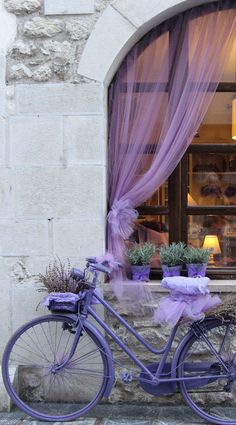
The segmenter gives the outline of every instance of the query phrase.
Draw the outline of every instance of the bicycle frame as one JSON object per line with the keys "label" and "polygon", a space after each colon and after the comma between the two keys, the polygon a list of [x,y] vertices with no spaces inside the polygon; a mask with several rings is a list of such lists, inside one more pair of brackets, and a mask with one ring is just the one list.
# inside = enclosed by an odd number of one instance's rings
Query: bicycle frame
{"label": "bicycle frame", "polygon": [[[198,332],[220,363],[225,371],[225,374],[214,374],[214,378],[212,375],[205,375],[204,378],[195,376],[194,378],[190,377],[177,377],[175,372],[178,362],[178,357],[181,350],[177,348],[172,361],[173,365],[174,365],[168,378],[162,378],[163,370],[179,325],[178,324],[174,326],[164,347],[157,349],[152,346],[115,311],[109,303],[108,303],[95,292],[98,274],[95,270],[92,283],[86,294],[82,304],[81,313],[77,319],[77,324],[74,341],[67,359],[59,366],[55,369],[62,369],[72,357],[78,343],[83,326],[84,321],[87,320],[88,315],[91,315],[94,319],[115,342],[132,360],[141,370],[145,377],[137,377],[140,381],[149,383],[151,385],[166,384],[170,384],[170,388],[172,388],[171,384],[183,381],[188,381],[193,384],[199,381],[199,384],[207,381],[207,379],[223,379],[229,377],[229,372],[227,366],[221,357],[219,352],[218,354],[205,334],[204,329],[201,328],[201,324],[195,322],[191,327],[189,333],[184,337],[183,341],[187,341],[194,333]],[[92,307],[92,300],[94,296],[117,320],[120,323],[151,353],[161,356],[160,361],[154,374],[144,364],[111,329],[95,311]],[[183,346],[183,342],[178,345]]]}

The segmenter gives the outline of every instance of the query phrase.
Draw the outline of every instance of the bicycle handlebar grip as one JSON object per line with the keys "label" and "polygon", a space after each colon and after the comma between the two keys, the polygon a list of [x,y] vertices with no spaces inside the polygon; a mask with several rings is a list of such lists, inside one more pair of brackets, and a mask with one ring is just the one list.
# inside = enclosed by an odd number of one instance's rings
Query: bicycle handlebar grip
{"label": "bicycle handlebar grip", "polygon": [[73,278],[75,280],[80,280],[84,278],[84,272],[79,269],[75,268],[72,268],[70,274],[71,278]]}

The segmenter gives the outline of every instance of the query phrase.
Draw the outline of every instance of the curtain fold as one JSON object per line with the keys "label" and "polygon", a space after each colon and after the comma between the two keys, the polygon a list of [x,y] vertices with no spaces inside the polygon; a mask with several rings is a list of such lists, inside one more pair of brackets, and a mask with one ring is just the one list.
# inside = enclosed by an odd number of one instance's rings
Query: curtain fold
{"label": "curtain fold", "polygon": [[123,259],[125,246],[124,241],[132,234],[134,220],[138,217],[135,208],[147,200],[171,174],[181,159],[192,140],[206,113],[223,73],[226,59],[234,44],[236,33],[236,1],[225,0],[199,8],[195,8],[181,14],[148,33],[142,40],[137,43],[123,61],[110,87],[109,96],[109,120],[108,171],[109,192],[108,235],[108,251],[120,260]]}

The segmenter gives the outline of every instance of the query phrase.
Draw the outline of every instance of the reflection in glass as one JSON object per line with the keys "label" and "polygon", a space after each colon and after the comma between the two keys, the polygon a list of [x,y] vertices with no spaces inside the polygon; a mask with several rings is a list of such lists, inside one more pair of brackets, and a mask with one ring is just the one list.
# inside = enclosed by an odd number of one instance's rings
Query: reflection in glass
{"label": "reflection in glass", "polygon": [[[168,217],[164,215],[148,215],[144,216],[140,216],[135,225],[135,229],[129,240],[127,242],[127,246],[132,246],[135,242],[142,244],[146,242],[153,243],[157,247],[168,244],[169,238],[169,234]],[[152,261],[151,264],[152,267],[160,267],[159,252],[157,252]]]}
{"label": "reflection in glass", "polygon": [[212,254],[210,266],[217,267],[231,267],[236,266],[236,216],[218,215],[208,215],[204,216],[196,215],[188,217],[188,243],[196,247],[202,247],[212,242]]}
{"label": "reflection in glass", "polygon": [[207,153],[195,153],[189,154],[189,179],[188,183],[189,187],[188,192],[188,206],[205,206],[236,205],[236,154],[226,153]]}

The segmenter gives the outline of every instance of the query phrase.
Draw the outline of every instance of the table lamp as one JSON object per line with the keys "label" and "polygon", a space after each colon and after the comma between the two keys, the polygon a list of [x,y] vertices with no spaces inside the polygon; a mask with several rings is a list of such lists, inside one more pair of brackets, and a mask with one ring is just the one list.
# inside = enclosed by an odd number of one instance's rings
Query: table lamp
{"label": "table lamp", "polygon": [[221,250],[218,238],[216,235],[206,235],[204,239],[203,248],[206,249],[210,249],[211,251],[209,259],[209,265],[214,265],[214,255],[222,253],[221,252]]}

